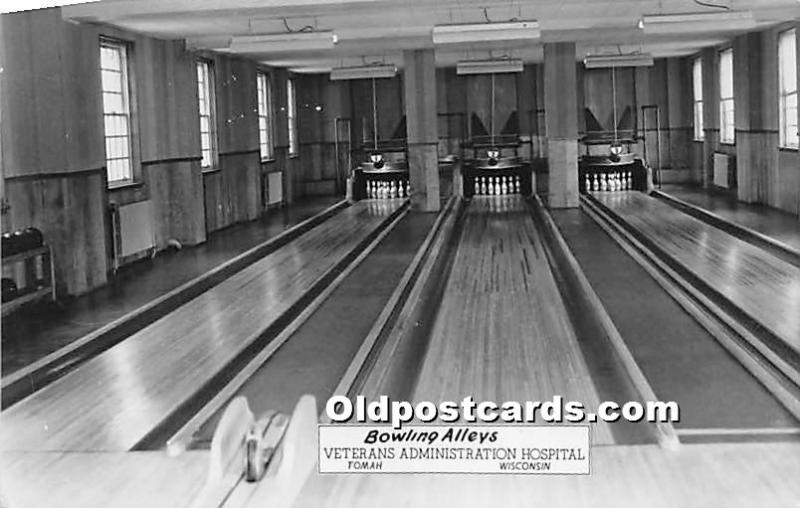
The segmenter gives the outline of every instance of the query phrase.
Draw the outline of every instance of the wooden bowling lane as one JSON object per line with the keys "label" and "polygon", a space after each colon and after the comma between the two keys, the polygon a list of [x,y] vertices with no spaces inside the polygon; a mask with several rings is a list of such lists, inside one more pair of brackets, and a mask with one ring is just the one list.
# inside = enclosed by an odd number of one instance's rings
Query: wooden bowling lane
{"label": "wooden bowling lane", "polygon": [[[460,508],[497,507],[604,508],[608,507],[689,508],[714,507],[738,508],[761,507],[795,507],[800,496],[800,443],[747,444],[737,443],[696,445],[685,447],[679,452],[667,452],[655,446],[604,446],[591,448],[592,474],[587,476],[384,474],[311,475],[293,506],[322,508],[423,507],[451,506]],[[249,506],[264,506],[262,500],[255,500]]]}
{"label": "wooden bowling lane", "polygon": [[[599,398],[546,257],[543,241],[535,227],[524,200],[518,196],[475,197],[469,206],[450,275],[432,332],[429,348],[419,375],[413,400],[459,400],[470,395],[476,400],[506,401],[549,400],[556,395],[581,402],[592,411],[597,408]],[[593,443],[614,443],[609,424],[599,423],[593,426]]]}
{"label": "wooden bowling lane", "polygon": [[701,280],[726,298],[751,318],[779,338],[796,352],[800,354],[800,269],[751,244],[730,235],[680,211],[661,201],[639,192],[596,193],[592,196],[642,233]]}
{"label": "wooden bowling lane", "polygon": [[203,452],[188,452],[172,459],[162,453],[146,452],[77,453],[73,452],[0,452],[0,468],[3,472],[0,493],[0,506],[11,508],[57,507],[66,508],[139,508],[143,507],[160,508],[188,507],[208,474],[208,454]]}
{"label": "wooden bowling lane", "polygon": [[215,376],[322,278],[402,206],[400,199],[354,205],[211,289],[60,379],[2,412],[3,431],[0,441],[1,450],[39,451],[128,451]]}

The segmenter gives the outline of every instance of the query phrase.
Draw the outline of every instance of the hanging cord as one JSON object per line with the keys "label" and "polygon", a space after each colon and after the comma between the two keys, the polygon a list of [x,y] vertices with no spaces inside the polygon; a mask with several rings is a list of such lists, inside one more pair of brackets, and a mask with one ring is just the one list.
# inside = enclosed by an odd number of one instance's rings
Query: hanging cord
{"label": "hanging cord", "polygon": [[374,149],[377,153],[378,147],[378,134],[377,115],[376,82],[376,78],[372,77],[372,86],[373,120],[373,131]]}
{"label": "hanging cord", "polygon": [[729,6],[704,2],[700,0],[694,0],[694,3],[698,5],[706,7],[722,9],[723,10],[730,11],[731,9]]}
{"label": "hanging cord", "polygon": [[492,148],[494,148],[495,118],[495,73],[491,73],[491,107],[490,120],[491,142]]}
{"label": "hanging cord", "polygon": [[286,18],[283,18],[283,23],[287,33],[292,33],[307,32],[314,31],[315,27],[311,25],[307,25],[299,29],[293,30],[289,25]]}
{"label": "hanging cord", "polygon": [[612,93],[613,113],[614,135],[614,142],[615,146],[618,142],[617,121],[617,111],[616,90],[615,71],[615,67],[612,67]]}

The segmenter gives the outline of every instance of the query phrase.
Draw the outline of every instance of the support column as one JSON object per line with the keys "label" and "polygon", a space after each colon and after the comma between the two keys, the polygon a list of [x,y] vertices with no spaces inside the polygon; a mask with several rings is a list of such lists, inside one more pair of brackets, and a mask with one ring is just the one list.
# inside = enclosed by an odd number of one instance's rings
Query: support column
{"label": "support column", "polygon": [[734,41],[734,86],[737,195],[738,199],[743,202],[769,204],[770,186],[774,189],[775,185],[770,185],[770,168],[778,167],[777,152],[774,148],[778,143],[777,129],[766,124],[764,112],[769,109],[764,103],[763,88],[761,78],[773,72],[777,76],[777,59],[767,65],[761,42],[761,33],[750,33],[737,37]]}
{"label": "support column", "polygon": [[276,113],[274,124],[274,156],[277,169],[282,172],[284,204],[289,204],[293,203],[294,186],[289,161],[288,112],[287,108],[288,102],[287,92],[288,70],[281,68],[277,68],[272,72],[273,78],[272,86],[274,105],[273,109]]}
{"label": "support column", "polygon": [[713,182],[713,154],[719,145],[719,85],[717,49],[713,48],[708,48],[703,50],[701,54],[702,70],[704,136],[703,151],[702,182],[707,189]]}
{"label": "support column", "polygon": [[577,106],[575,43],[544,43],[544,94],[549,173],[548,180],[548,207],[553,208],[564,208],[577,207],[579,203],[578,174]]}
{"label": "support column", "polygon": [[411,206],[414,211],[438,211],[441,205],[439,185],[438,160],[438,151],[436,76],[434,50],[430,49],[404,51],[404,82],[409,171],[412,191]]}

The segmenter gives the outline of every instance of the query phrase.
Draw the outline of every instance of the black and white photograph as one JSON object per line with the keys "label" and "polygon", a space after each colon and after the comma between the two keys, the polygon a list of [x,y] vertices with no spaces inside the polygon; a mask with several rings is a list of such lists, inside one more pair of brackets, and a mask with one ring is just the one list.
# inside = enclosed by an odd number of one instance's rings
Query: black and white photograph
{"label": "black and white photograph", "polygon": [[800,148],[798,96],[800,0],[3,0],[0,4],[0,209],[2,272],[0,367],[0,508],[800,508]]}

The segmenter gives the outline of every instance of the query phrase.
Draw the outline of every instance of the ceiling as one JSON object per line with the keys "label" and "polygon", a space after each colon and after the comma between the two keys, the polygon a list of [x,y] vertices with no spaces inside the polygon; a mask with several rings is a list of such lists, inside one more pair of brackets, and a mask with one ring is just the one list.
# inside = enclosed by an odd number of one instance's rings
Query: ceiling
{"label": "ceiling", "polygon": [[[227,0],[102,0],[98,2],[63,7],[63,16],[68,19],[104,23],[165,39],[185,39],[190,47],[223,51],[231,37],[238,35],[281,33],[306,29],[333,30],[339,39],[333,49],[312,51],[289,50],[278,53],[245,53],[247,57],[269,64],[309,72],[320,72],[332,68],[380,61],[402,66],[402,50],[433,47],[431,32],[435,24],[499,22],[513,20],[538,20],[543,34],[538,41],[518,41],[454,44],[436,47],[437,66],[453,66],[458,60],[508,56],[531,62],[541,62],[543,42],[576,41],[578,55],[642,51],[651,53],[656,57],[688,55],[701,48],[722,44],[737,33],[710,29],[702,33],[680,33],[665,35],[646,35],[636,27],[642,15],[699,12],[722,12],[722,8],[703,6],[692,0],[527,0]],[[800,17],[800,0],[703,0],[729,9],[753,11],[758,29]]]}

